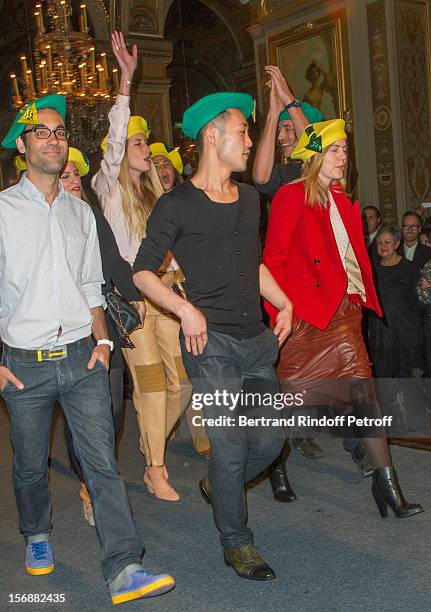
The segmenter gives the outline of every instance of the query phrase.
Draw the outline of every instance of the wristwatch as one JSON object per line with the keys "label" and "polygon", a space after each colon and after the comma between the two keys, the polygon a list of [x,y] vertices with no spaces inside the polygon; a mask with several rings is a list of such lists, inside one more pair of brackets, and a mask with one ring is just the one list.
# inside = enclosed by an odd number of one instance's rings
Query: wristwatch
{"label": "wristwatch", "polygon": [[114,348],[114,344],[111,340],[107,339],[101,339],[97,341],[97,346],[102,345],[107,345],[110,347],[110,351],[112,352]]}
{"label": "wristwatch", "polygon": [[294,98],[290,103],[285,106],[285,111],[287,111],[291,108],[301,108],[301,103],[298,99]]}

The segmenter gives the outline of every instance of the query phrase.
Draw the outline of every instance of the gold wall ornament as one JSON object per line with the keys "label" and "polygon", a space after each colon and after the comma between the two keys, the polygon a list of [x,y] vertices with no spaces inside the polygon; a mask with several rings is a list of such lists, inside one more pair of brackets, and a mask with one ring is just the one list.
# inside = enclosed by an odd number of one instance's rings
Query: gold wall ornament
{"label": "gold wall ornament", "polygon": [[385,4],[384,0],[377,0],[367,6],[367,15],[369,43],[371,87],[372,99],[374,137],[377,167],[378,195],[381,213],[386,222],[397,223],[397,197],[395,171],[394,140],[393,136],[389,68]]}
{"label": "gold wall ornament", "polygon": [[352,113],[350,109],[345,109],[342,114],[342,118],[344,119],[345,123],[345,129],[346,133],[352,133],[353,131],[353,122]]}
{"label": "gold wall ornament", "polygon": [[402,135],[402,148],[405,178],[405,205],[407,209],[415,209],[419,204],[431,200],[431,152],[429,146],[431,133],[430,116],[431,98],[430,65],[431,59],[430,36],[430,3],[423,0],[395,0],[395,14],[398,62],[398,73],[400,92],[400,124]]}

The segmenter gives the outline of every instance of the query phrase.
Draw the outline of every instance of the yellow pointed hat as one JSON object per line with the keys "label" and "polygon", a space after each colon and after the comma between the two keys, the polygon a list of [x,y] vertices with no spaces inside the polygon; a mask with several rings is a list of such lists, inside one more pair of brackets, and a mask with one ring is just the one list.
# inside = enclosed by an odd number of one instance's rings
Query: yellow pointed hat
{"label": "yellow pointed hat", "polygon": [[348,138],[345,131],[345,123],[343,119],[335,119],[333,120],[313,123],[306,127],[304,131],[301,135],[294,150],[291,155],[291,159],[300,159],[304,161],[321,152],[327,147],[339,140]]}
{"label": "yellow pointed hat", "polygon": [[14,167],[17,174],[18,176],[22,172],[26,170],[27,168],[26,160],[24,155],[16,155],[13,159]]}
{"label": "yellow pointed hat", "polygon": [[166,157],[170,161],[172,165],[179,174],[182,175],[183,169],[183,164],[182,159],[177,149],[174,149],[170,151],[167,150],[166,145],[160,142],[157,142],[150,145],[151,157],[153,158],[160,155]]}
{"label": "yellow pointed hat", "polygon": [[78,170],[80,177],[87,175],[90,169],[90,164],[88,159],[85,154],[83,154],[80,150],[73,147],[69,147],[68,152],[68,162],[73,162]]}
{"label": "yellow pointed hat", "polygon": [[[151,131],[145,118],[141,116],[131,116],[129,120],[127,137],[128,139],[134,135],[143,132],[147,140],[151,132]],[[105,152],[107,145],[108,135],[106,135],[101,144],[102,151]]]}

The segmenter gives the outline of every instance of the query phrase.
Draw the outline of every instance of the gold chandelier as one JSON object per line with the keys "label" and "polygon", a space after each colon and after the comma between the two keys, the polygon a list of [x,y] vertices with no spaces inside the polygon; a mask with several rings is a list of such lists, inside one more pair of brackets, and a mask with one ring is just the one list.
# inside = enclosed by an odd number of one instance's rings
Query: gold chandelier
{"label": "gold chandelier", "polygon": [[118,92],[118,73],[116,67],[109,73],[106,53],[101,53],[97,61],[95,46],[89,32],[85,3],[80,5],[79,21],[79,31],[74,30],[72,24],[72,8],[70,0],[47,0],[35,4],[34,13],[36,32],[32,45],[29,63],[25,54],[20,57],[21,77],[14,73],[10,75],[13,89],[13,102],[17,109],[36,97],[51,94],[61,94],[67,96],[67,123],[71,136],[71,144],[88,153],[96,151],[107,130],[107,113],[114,97],[113,92]]}

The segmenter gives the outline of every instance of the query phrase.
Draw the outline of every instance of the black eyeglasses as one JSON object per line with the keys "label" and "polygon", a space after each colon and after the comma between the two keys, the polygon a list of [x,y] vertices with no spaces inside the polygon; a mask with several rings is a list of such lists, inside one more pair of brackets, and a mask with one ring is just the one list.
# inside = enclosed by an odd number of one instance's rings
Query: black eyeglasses
{"label": "black eyeglasses", "polygon": [[403,224],[402,227],[404,229],[410,229],[408,230],[414,229],[418,229],[422,226],[418,225],[412,224]]}
{"label": "black eyeglasses", "polygon": [[36,138],[45,140],[50,138],[51,134],[54,134],[57,140],[62,141],[68,141],[70,133],[63,127],[59,127],[53,130],[46,127],[36,127],[28,129],[22,132],[22,134],[27,134],[33,131]]}

